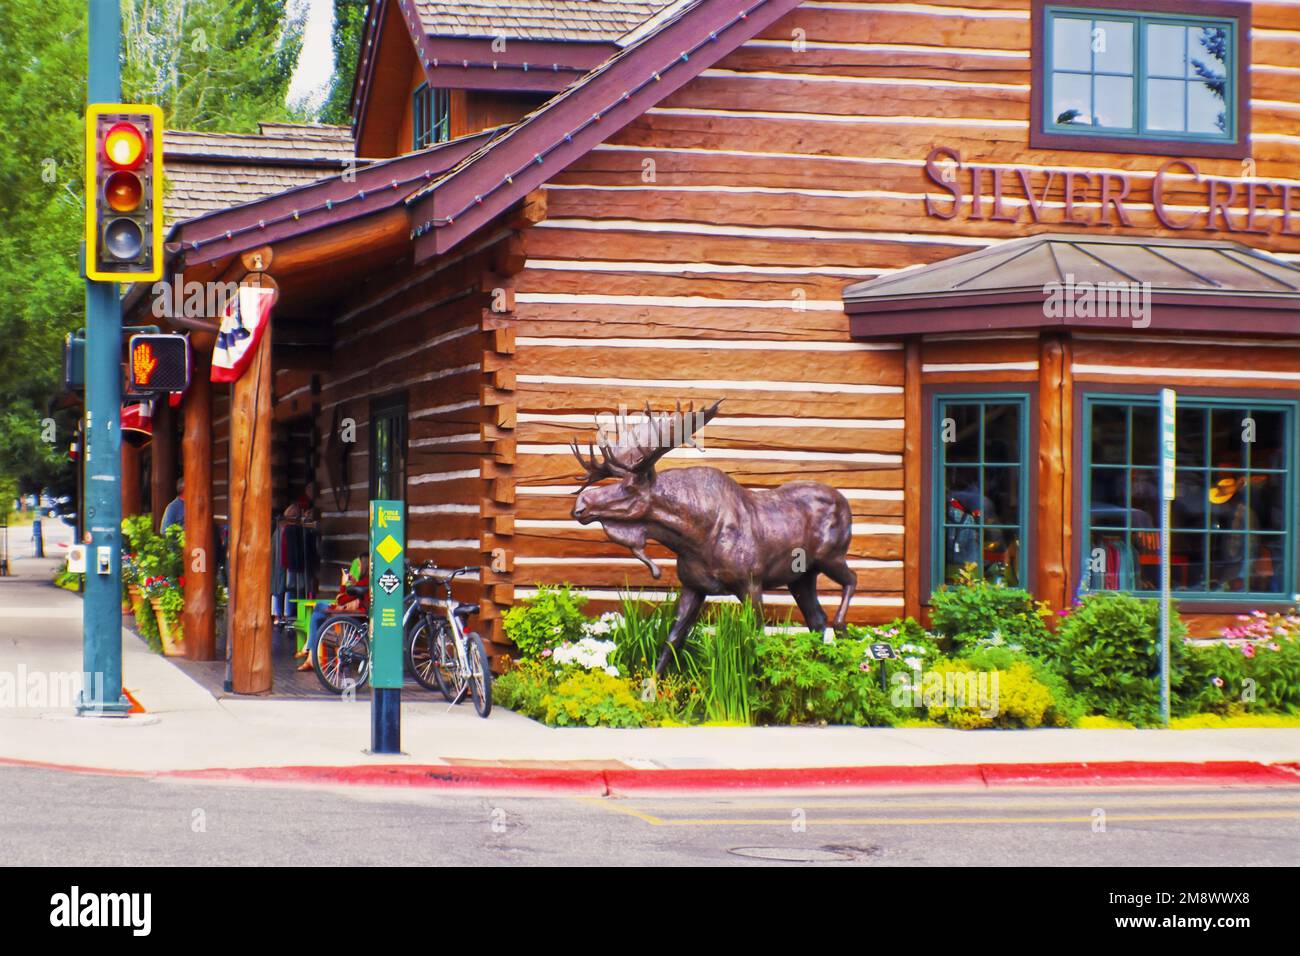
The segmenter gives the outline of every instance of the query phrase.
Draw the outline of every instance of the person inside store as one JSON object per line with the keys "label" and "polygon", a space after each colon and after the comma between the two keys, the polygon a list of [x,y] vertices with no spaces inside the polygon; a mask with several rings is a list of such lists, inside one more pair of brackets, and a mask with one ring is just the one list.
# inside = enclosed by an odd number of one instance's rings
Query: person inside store
{"label": "person inside store", "polygon": [[313,669],[321,632],[332,616],[342,613],[365,613],[368,609],[368,592],[358,599],[347,592],[349,587],[369,587],[368,572],[368,557],[364,555],[355,559],[343,573],[339,591],[333,601],[318,600],[313,609],[308,631],[308,640],[303,650],[297,656],[304,659],[298,670],[305,671]]}
{"label": "person inside store", "polygon": [[183,496],[184,486],[184,480],[182,476],[176,482],[176,496],[165,508],[161,522],[160,533],[165,532],[169,526],[175,524],[184,525],[185,515],[185,505]]}

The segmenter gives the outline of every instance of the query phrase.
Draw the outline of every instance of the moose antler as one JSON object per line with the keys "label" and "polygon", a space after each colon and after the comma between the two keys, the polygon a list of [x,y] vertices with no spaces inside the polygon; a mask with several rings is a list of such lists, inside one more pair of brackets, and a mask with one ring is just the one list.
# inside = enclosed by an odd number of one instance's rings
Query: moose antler
{"label": "moose antler", "polygon": [[638,428],[634,442],[635,464],[625,462],[625,466],[637,470],[647,470],[653,467],[658,460],[675,448],[687,446],[702,450],[695,434],[717,415],[722,399],[718,399],[713,404],[696,411],[693,402],[685,409],[677,401],[674,412],[653,413],[648,402],[645,406],[646,424]]}
{"label": "moose antler", "polygon": [[596,448],[589,442],[588,449],[588,457],[584,458],[576,438],[570,442],[570,448],[584,471],[583,488],[608,477],[624,477],[630,472],[619,463],[608,447],[608,443],[602,434],[599,447],[601,462],[596,460]]}

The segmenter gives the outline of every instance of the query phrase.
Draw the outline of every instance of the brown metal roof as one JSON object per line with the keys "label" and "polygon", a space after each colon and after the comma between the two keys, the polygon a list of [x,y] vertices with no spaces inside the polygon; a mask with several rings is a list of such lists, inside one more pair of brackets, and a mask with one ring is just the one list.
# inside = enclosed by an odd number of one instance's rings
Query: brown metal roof
{"label": "brown metal roof", "polygon": [[164,202],[165,218],[168,223],[185,220],[261,198],[335,174],[353,158],[354,147],[349,127],[267,122],[260,124],[260,135],[166,130],[164,134],[164,165],[168,188]]}
{"label": "brown metal roof", "polygon": [[509,39],[610,42],[616,40],[656,14],[668,4],[669,0],[508,0],[504,2],[489,0],[416,0],[415,4],[427,34],[442,37],[505,37]]}
{"label": "brown metal roof", "polygon": [[1049,282],[1064,283],[1071,274],[1076,282],[1147,282],[1160,291],[1293,295],[1300,291],[1300,268],[1265,253],[1228,240],[1190,240],[1112,236],[1099,237],[1047,234],[1018,239],[905,272],[849,285],[842,294],[846,304],[951,296],[968,296],[979,292],[1002,293],[1022,289],[1039,289]]}
{"label": "brown metal roof", "polygon": [[1224,308],[1257,310],[1245,325],[1259,325],[1253,331],[1300,335],[1300,267],[1235,241],[1064,234],[1043,234],[1010,241],[940,262],[848,286],[842,296],[854,336],[895,335],[902,333],[1058,326],[1082,327],[1128,323],[1127,317],[1113,323],[1105,316],[1054,314],[1045,303],[1062,288],[1077,290],[1085,283],[1146,289],[1163,326],[1214,329],[1215,322],[1231,332]]}

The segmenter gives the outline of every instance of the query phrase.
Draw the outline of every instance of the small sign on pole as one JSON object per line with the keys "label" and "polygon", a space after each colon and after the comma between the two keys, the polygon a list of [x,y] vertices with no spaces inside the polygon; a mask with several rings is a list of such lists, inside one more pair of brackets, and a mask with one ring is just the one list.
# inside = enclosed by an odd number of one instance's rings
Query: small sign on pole
{"label": "small sign on pole", "polygon": [[404,552],[404,504],[401,500],[376,500],[370,501],[370,640],[371,652],[370,675],[372,691],[372,726],[371,751],[375,753],[400,753],[400,698],[403,681],[402,625],[405,593]]}
{"label": "small sign on pole", "polygon": [[1171,547],[1170,532],[1171,504],[1175,497],[1176,487],[1176,394],[1174,389],[1164,388],[1160,396],[1161,456],[1160,557],[1160,679],[1161,683],[1160,700],[1162,725],[1168,727],[1170,718],[1170,642],[1169,631],[1171,596]]}

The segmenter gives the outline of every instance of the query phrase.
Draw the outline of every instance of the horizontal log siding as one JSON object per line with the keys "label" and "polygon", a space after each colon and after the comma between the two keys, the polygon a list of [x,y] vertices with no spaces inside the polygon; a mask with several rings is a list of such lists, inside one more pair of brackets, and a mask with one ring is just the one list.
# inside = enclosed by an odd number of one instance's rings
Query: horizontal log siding
{"label": "horizontal log siding", "polygon": [[[851,620],[884,621],[902,612],[904,584],[903,388],[904,354],[895,342],[851,349],[839,293],[851,282],[939,261],[1026,233],[1069,229],[1053,222],[1033,224],[1013,182],[1011,207],[1023,210],[1020,223],[946,221],[924,215],[924,194],[942,196],[924,176],[923,159],[937,143],[957,148],[966,162],[1029,166],[1040,190],[1049,170],[1124,171],[1133,177],[1131,234],[1210,235],[1197,229],[1161,233],[1150,205],[1153,172],[1168,157],[1029,149],[1029,4],[1023,0],[943,0],[873,9],[867,4],[821,0],[806,4],[710,69],[548,183],[548,218],[525,234],[527,263],[515,280],[516,505],[513,534],[515,595],[527,595],[539,583],[569,581],[591,593],[600,609],[624,586],[662,590],[675,584],[670,552],[653,545],[666,576],[655,583],[639,561],[568,516],[578,481],[567,441],[591,436],[594,412],[726,397],[721,415],[705,432],[707,452],[675,451],[660,467],[714,464],[755,489],[805,477],[822,480],[849,493],[856,526],[850,553],[861,587]],[[1259,177],[1294,182],[1300,86],[1300,5],[1265,3],[1253,7],[1253,157]],[[922,350],[921,383],[1036,383],[1040,351],[1036,337],[1010,336],[980,342],[927,339]],[[1086,339],[1074,345],[1075,382],[1092,380],[1087,366],[1214,363],[1215,347],[1148,350]],[[1295,350],[1261,348],[1233,367],[1296,370]],[[1249,236],[1251,243],[1300,259],[1300,237]],[[1241,176],[1238,160],[1197,159],[1202,175]],[[1170,203],[1193,199],[1190,182],[1173,181]],[[1059,175],[1045,205],[1052,211],[1063,204]]]}
{"label": "horizontal log siding", "polygon": [[[406,275],[379,289],[365,289],[341,308],[334,322],[334,355],[331,371],[321,374],[319,430],[327,437],[337,411],[356,425],[349,463],[351,494],[345,510],[340,508],[331,489],[323,452],[318,475],[325,561],[343,563],[367,548],[371,400],[403,391],[407,395],[408,421],[406,470],[407,552],[410,561],[432,560],[447,568],[481,564],[485,521],[482,515],[485,461],[491,443],[484,440],[484,423],[491,415],[480,406],[485,351],[496,334],[483,321],[491,293],[482,280],[491,267],[491,244]],[[483,584],[472,575],[457,582],[457,598],[478,601],[483,596]]]}

